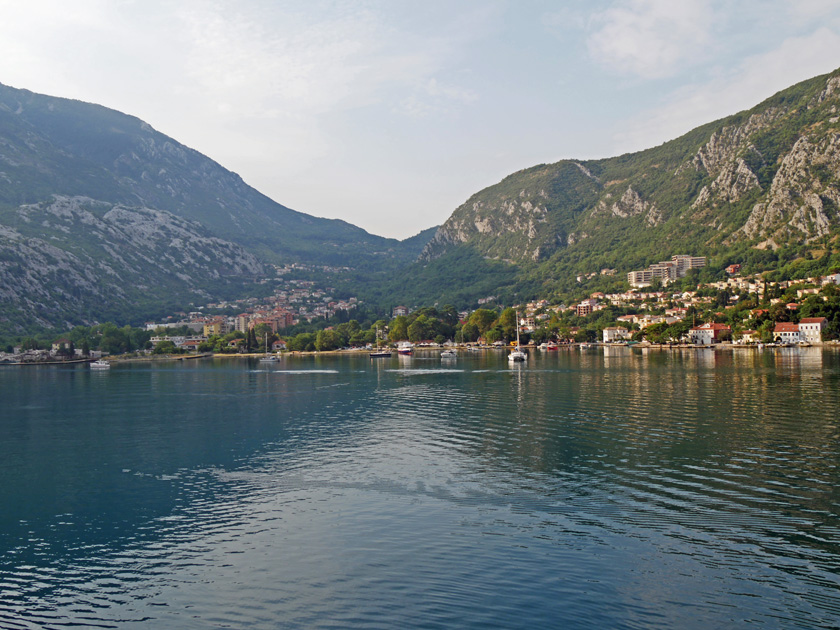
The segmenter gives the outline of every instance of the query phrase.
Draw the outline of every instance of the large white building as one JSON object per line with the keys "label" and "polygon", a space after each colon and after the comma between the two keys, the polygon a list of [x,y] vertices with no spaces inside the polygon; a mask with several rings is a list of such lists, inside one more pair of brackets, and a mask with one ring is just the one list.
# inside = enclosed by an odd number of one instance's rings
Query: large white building
{"label": "large white building", "polygon": [[632,287],[637,288],[650,286],[654,278],[659,278],[665,284],[685,276],[690,269],[706,267],[706,258],[683,255],[673,255],[669,261],[661,261],[650,266],[644,270],[628,272],[628,281]]}

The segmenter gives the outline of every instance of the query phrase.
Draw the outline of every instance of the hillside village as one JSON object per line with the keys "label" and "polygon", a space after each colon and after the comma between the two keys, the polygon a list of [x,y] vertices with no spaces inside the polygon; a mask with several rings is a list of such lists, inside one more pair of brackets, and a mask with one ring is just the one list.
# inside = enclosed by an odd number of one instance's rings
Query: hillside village
{"label": "hillside village", "polygon": [[[639,271],[628,272],[627,283],[633,288],[613,293],[595,292],[573,304],[553,303],[545,299],[505,308],[489,295],[476,310],[456,312],[450,305],[439,311],[434,307],[411,309],[400,304],[391,310],[391,317],[362,325],[353,318],[362,303],[356,297],[340,300],[332,297],[334,290],[309,280],[290,279],[279,282],[269,297],[208,304],[198,310],[147,323],[142,331],[115,328],[96,331],[100,339],[108,334],[126,339],[122,347],[64,334],[46,348],[32,344],[6,348],[0,355],[2,363],[93,358],[119,350],[144,354],[219,352],[228,353],[277,352],[285,350],[330,350],[353,347],[368,347],[381,337],[392,343],[405,342],[428,345],[450,344],[505,344],[515,338],[515,322],[525,342],[566,344],[583,343],[626,344],[630,343],[711,345],[726,343],[741,345],[764,343],[815,345],[840,338],[840,273],[785,281],[768,281],[761,273],[741,277],[739,264],[726,266],[727,279],[698,285],[694,290],[668,291],[668,286],[685,277],[690,270],[706,267],[703,257],[676,256]],[[295,327],[314,321],[318,332],[295,332]],[[289,271],[280,269],[278,278]]]}

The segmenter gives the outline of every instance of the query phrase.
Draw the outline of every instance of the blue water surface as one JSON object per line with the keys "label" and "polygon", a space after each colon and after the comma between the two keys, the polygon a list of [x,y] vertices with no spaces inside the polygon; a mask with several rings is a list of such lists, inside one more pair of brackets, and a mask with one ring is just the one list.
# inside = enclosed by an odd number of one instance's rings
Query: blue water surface
{"label": "blue water surface", "polygon": [[274,366],[241,359],[119,364],[102,374],[82,367],[0,367],[0,628],[708,628],[713,627],[840,628],[840,360],[836,351],[818,349],[649,351],[611,348],[531,352],[527,364],[509,366],[502,352],[463,353],[454,361],[442,361],[435,352],[375,361],[362,354],[287,358]]}

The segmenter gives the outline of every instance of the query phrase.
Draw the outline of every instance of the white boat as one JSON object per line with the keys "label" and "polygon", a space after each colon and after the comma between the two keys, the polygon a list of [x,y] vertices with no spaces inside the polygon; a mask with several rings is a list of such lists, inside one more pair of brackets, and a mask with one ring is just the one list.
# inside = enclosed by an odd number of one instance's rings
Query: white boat
{"label": "white boat", "polygon": [[110,369],[111,366],[109,362],[101,359],[94,361],[89,364],[91,369],[101,370],[106,369]]}
{"label": "white boat", "polygon": [[269,352],[268,345],[268,336],[266,331],[264,341],[265,355],[259,359],[259,363],[274,363],[278,361],[277,356],[273,355]]}
{"label": "white boat", "polygon": [[522,349],[520,345],[519,330],[519,324],[518,313],[516,316],[516,347],[512,350],[508,356],[508,362],[523,362],[527,359],[527,355]]}
{"label": "white boat", "polygon": [[440,355],[441,359],[453,359],[457,358],[457,355],[455,351],[450,349],[446,349],[448,350],[443,350]]}

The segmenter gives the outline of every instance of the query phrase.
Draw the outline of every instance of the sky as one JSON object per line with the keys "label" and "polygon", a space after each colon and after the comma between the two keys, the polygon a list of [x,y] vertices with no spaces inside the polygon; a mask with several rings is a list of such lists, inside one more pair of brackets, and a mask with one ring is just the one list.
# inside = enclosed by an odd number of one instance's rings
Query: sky
{"label": "sky", "polygon": [[441,223],[474,193],[525,167],[562,160],[610,157],[659,145],[700,125],[751,107],[783,88],[840,67],[840,0],[271,0],[0,0],[0,84],[100,104],[141,118],[160,131],[212,158],[278,203],[310,215],[342,219],[375,234],[402,239]]}

